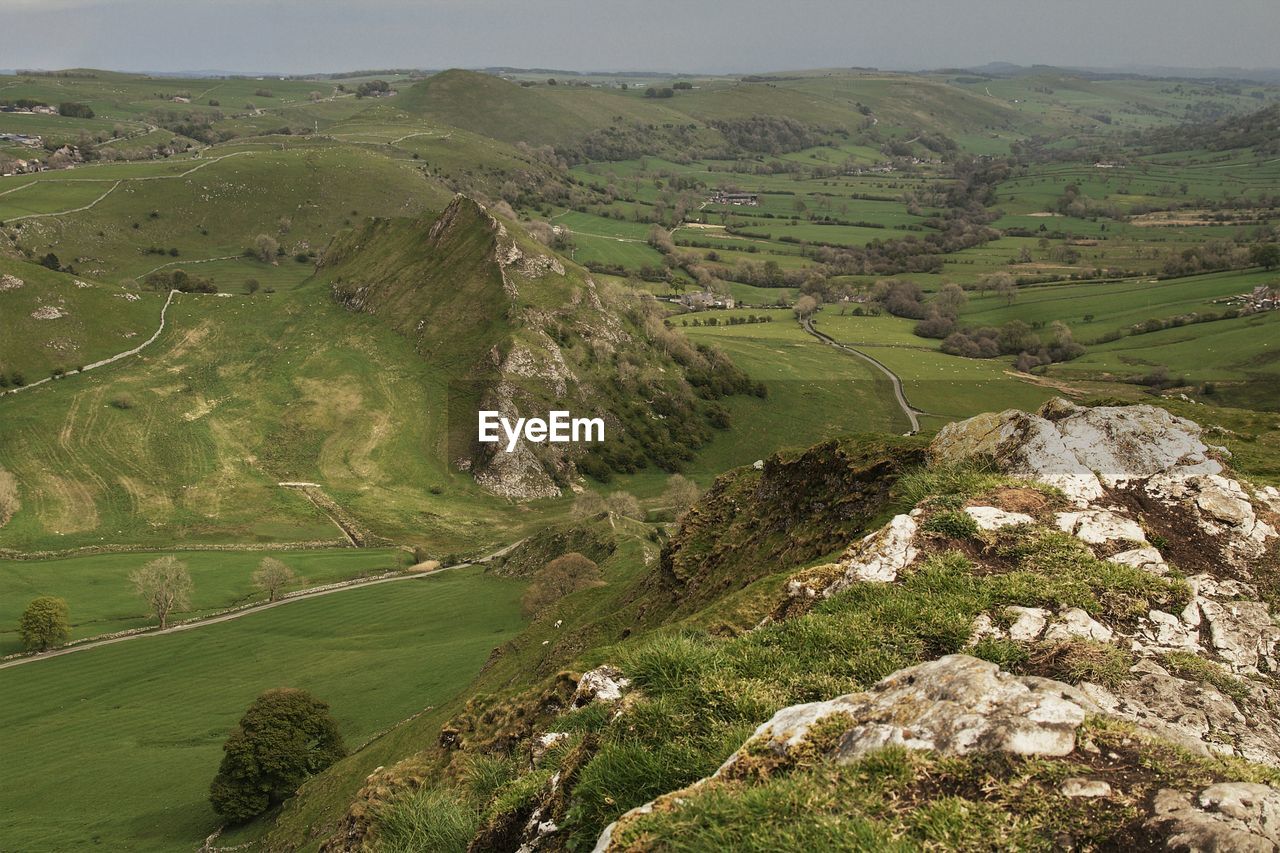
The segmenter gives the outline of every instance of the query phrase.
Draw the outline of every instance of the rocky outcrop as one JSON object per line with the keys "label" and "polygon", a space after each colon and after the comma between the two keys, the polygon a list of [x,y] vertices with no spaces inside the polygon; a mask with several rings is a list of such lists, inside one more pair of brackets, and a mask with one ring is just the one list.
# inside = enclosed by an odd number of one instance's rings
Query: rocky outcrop
{"label": "rocky outcrop", "polygon": [[1202,441],[1200,426],[1153,406],[1136,406],[1084,408],[1058,398],[1046,404],[1035,415],[1015,410],[986,414],[942,428],[930,449],[935,461],[943,464],[981,457],[989,458],[1007,474],[1056,486],[1080,505],[1102,498],[1104,490],[1162,473],[1180,477],[1221,473],[1223,465],[1211,456],[1211,448]]}
{"label": "rocky outcrop", "polygon": [[764,724],[711,777],[628,812],[603,832],[595,848],[596,853],[610,850],[618,827],[637,817],[678,804],[688,792],[717,779],[744,779],[794,764],[798,759],[845,764],[891,745],[958,756],[987,750],[1025,756],[1064,756],[1075,750],[1077,730],[1095,706],[1081,691],[1064,683],[1036,677],[1017,677],[1001,671],[995,664],[964,655],[952,655],[895,672],[867,691],[785,708]]}
{"label": "rocky outcrop", "polygon": [[1166,789],[1156,794],[1152,815],[1146,825],[1149,830],[1165,838],[1164,849],[1171,851],[1232,851],[1236,853],[1273,853],[1280,848],[1277,843],[1280,838],[1280,792],[1266,785],[1239,782],[1214,784],[1195,794]]}
{"label": "rocky outcrop", "polygon": [[1036,677],[1018,677],[1001,671],[997,665],[964,655],[949,655],[937,660],[900,670],[866,691],[783,709],[757,729],[752,738],[721,767],[717,774],[730,777],[750,772],[750,766],[764,752],[772,760],[785,762],[789,753],[806,742],[824,720],[822,752],[834,763],[848,763],[889,745],[931,750],[947,755],[963,755],[976,751],[998,751],[1024,755],[1066,755],[1074,749],[1076,730],[1095,706],[1081,691],[1064,683]]}
{"label": "rocky outcrop", "polygon": [[[944,428],[929,448],[935,464],[963,464],[979,458],[1007,474],[1061,487],[1076,507],[1055,513],[1041,507],[1033,513],[1014,512],[977,501],[964,510],[988,543],[1038,529],[1055,529],[1073,537],[1097,558],[1159,577],[1171,577],[1171,567],[1199,569],[1186,580],[1189,601],[1168,610],[1152,608],[1117,621],[1074,607],[1007,606],[979,616],[972,626],[971,642],[1010,641],[1045,648],[1080,642],[1112,647],[1134,660],[1129,677],[1107,686],[1086,681],[1079,686],[1095,705],[1201,753],[1228,753],[1280,767],[1280,701],[1274,675],[1280,671],[1280,625],[1252,581],[1259,558],[1278,547],[1272,488],[1254,489],[1232,478],[1213,450],[1201,441],[1201,427],[1150,406],[1083,408],[1055,400],[1033,414],[1012,411],[982,416]],[[918,507],[852,545],[837,563],[799,572],[785,587],[788,598],[773,616],[780,619],[806,610],[811,603],[859,583],[892,583],[937,546],[926,532],[929,509]],[[974,557],[980,564],[998,549],[989,544]],[[978,571],[1005,571],[998,564]]]}

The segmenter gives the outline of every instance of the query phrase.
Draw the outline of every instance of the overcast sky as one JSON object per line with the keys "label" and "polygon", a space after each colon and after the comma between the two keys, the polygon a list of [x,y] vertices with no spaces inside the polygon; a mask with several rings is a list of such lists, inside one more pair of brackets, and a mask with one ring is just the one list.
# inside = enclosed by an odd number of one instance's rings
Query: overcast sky
{"label": "overcast sky", "polygon": [[503,65],[588,70],[752,71],[855,66],[908,69],[977,65],[992,61],[1088,66],[1136,65],[1274,67],[1280,64],[1275,46],[1280,35],[1280,0],[775,0],[319,0],[0,0],[0,68],[61,68],[78,66],[128,70],[207,70],[303,72],[396,67],[437,68]]}

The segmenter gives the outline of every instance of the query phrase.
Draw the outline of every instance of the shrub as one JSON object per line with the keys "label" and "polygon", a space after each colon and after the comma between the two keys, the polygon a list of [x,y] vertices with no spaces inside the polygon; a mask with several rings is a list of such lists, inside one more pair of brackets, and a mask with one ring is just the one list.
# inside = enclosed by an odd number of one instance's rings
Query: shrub
{"label": "shrub", "polygon": [[342,738],[326,704],[302,690],[283,688],[266,691],[254,701],[224,745],[224,757],[210,790],[210,802],[216,812],[230,823],[241,823],[259,815],[291,796],[307,777],[324,769],[346,754]]}
{"label": "shrub", "polygon": [[533,575],[531,581],[522,598],[522,610],[527,617],[536,617],[562,598],[575,591],[602,584],[602,575],[596,563],[580,553],[570,552],[550,561]]}

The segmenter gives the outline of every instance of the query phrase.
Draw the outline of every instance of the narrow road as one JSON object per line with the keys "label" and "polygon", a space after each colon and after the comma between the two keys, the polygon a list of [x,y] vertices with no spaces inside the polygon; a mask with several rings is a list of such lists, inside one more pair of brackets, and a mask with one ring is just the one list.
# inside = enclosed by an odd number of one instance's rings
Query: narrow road
{"label": "narrow road", "polygon": [[839,342],[814,328],[811,317],[806,317],[800,322],[806,332],[831,346],[848,352],[866,361],[876,367],[889,378],[898,404],[910,423],[910,434],[917,434],[920,430],[918,415],[926,413],[911,406],[906,398],[900,378],[884,364],[871,356],[857,349]]}
{"label": "narrow road", "polygon": [[444,572],[486,563],[509,552],[524,540],[519,540],[470,563],[463,563],[418,573],[404,573],[388,577],[378,577],[365,581],[358,581],[344,585],[324,587],[311,591],[302,590],[277,600],[201,619],[186,622],[163,629],[98,640],[28,656],[0,662],[0,670],[123,642],[176,633],[225,622],[296,602],[356,589],[362,589],[382,584],[428,577]]}
{"label": "narrow road", "polygon": [[[167,312],[174,297],[179,291],[171,289],[161,311],[159,328],[145,341],[131,349],[92,363],[85,366],[76,372],[77,374],[108,365],[132,355],[136,354],[154,342],[165,329]],[[16,393],[33,388],[53,380],[52,375],[4,392],[0,396]]]}

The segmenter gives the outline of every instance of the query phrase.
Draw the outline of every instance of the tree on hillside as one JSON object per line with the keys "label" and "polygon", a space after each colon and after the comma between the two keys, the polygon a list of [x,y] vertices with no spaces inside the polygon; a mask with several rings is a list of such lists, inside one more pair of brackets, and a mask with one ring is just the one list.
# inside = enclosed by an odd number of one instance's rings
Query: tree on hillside
{"label": "tree on hillside", "polygon": [[572,507],[572,515],[579,519],[597,516],[606,511],[605,500],[595,491],[584,491],[575,497]]}
{"label": "tree on hillside", "polygon": [[210,802],[216,812],[230,823],[241,823],[261,814],[293,794],[306,778],[326,768],[346,754],[345,745],[327,705],[303,690],[282,688],[268,691],[259,696],[247,710],[223,746],[224,754],[219,770],[210,787]]}
{"label": "tree on hillside", "polygon": [[995,274],[994,290],[997,296],[1003,297],[1006,301],[1006,305],[1010,305],[1016,300],[1017,294],[1017,285],[1013,278],[1007,274]]}
{"label": "tree on hillside", "polygon": [[643,511],[638,500],[632,494],[622,491],[615,491],[609,495],[605,502],[609,512],[619,517],[637,519],[643,519]]}
{"label": "tree on hillside", "polygon": [[667,505],[673,508],[677,515],[683,513],[698,499],[700,491],[695,482],[680,474],[674,474],[668,479],[666,488],[663,495],[664,501]]}
{"label": "tree on hillside", "polygon": [[252,253],[256,258],[264,263],[274,263],[275,259],[279,252],[279,245],[277,240],[269,235],[265,234],[259,234],[255,239]]}
{"label": "tree on hillside", "polygon": [[258,569],[253,573],[252,580],[255,587],[269,595],[269,601],[274,602],[283,588],[296,581],[301,580],[288,565],[276,558],[266,557],[260,563]]}
{"label": "tree on hillside", "polygon": [[967,302],[968,296],[959,285],[950,282],[943,285],[934,299],[934,303],[941,314],[953,317],[957,316]]}
{"label": "tree on hillside", "polygon": [[815,313],[818,307],[818,301],[813,295],[804,295],[799,298],[793,306],[793,310],[797,318],[803,319],[808,317]]}
{"label": "tree on hillside", "polygon": [[175,611],[185,610],[190,607],[190,596],[193,590],[193,584],[186,564],[169,555],[150,561],[129,575],[137,593],[147,604],[153,614],[158,618],[161,630],[166,627],[169,616]]}
{"label": "tree on hillside", "polygon": [[549,562],[534,574],[522,598],[522,609],[526,617],[533,618],[560,599],[573,592],[603,583],[600,569],[596,563],[578,552],[569,552]]}
{"label": "tree on hillside", "polygon": [[19,624],[19,635],[24,648],[28,650],[45,650],[65,643],[70,635],[68,603],[63,599],[51,596],[41,596],[31,601],[23,613]]}

